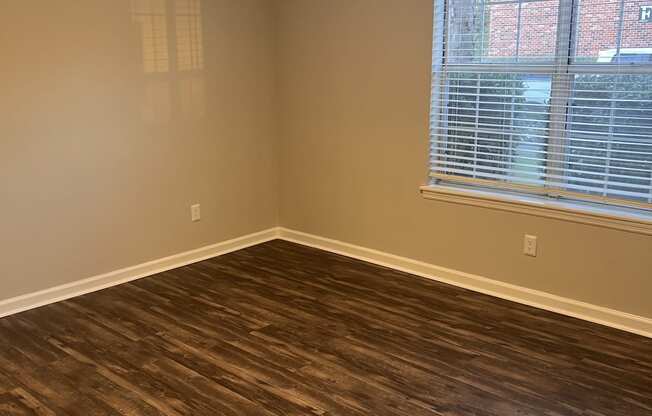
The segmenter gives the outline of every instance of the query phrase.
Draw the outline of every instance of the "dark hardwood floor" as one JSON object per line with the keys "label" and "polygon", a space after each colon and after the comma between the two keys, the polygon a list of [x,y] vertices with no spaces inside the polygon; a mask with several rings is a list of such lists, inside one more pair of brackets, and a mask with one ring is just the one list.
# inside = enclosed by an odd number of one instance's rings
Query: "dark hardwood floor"
{"label": "dark hardwood floor", "polygon": [[652,415],[652,340],[490,297],[287,242],[275,241],[68,301],[0,319],[0,415],[406,415],[530,415],[563,416]]}

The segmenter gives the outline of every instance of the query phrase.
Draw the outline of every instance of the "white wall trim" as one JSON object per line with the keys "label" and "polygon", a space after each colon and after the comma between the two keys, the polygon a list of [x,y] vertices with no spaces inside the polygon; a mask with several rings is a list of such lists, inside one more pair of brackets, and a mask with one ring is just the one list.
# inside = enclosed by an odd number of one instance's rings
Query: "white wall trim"
{"label": "white wall trim", "polygon": [[269,229],[174,255],[77,281],[36,292],[0,301],[0,318],[42,306],[54,303],[142,278],[232,252],[278,238],[279,228],[275,227]]}
{"label": "white wall trim", "polygon": [[652,338],[652,319],[631,314],[535,290],[526,288],[447,268],[331,239],[280,227],[280,239],[332,252],[452,285],[504,299],[573,317]]}
{"label": "white wall trim", "polygon": [[0,301],[0,318],[86,294],[222,255],[279,238],[289,241],[343,255],[470,290],[585,320],[652,338],[652,319],[631,314],[502,282],[479,276],[335,240],[280,227],[276,227],[259,232],[111,272],[40,291]]}
{"label": "white wall trim", "polygon": [[447,185],[428,185],[420,188],[421,195],[427,199],[494,209],[584,224],[648,235],[652,235],[652,213],[647,211],[613,207],[608,208],[587,202],[574,202],[535,196],[509,194],[505,192],[463,188]]}

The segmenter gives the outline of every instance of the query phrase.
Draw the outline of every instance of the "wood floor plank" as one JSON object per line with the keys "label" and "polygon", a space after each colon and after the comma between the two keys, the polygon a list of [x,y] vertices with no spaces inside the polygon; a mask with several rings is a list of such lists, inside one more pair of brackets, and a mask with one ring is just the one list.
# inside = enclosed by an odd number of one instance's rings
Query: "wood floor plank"
{"label": "wood floor plank", "polygon": [[0,395],[0,414],[9,416],[13,416],[30,415],[35,413],[19,399],[14,392],[8,392]]}
{"label": "wood floor plank", "polygon": [[550,416],[652,416],[652,340],[616,330],[469,291],[315,249],[278,240],[0,320],[0,415],[165,415],[286,416],[290,415],[461,416],[545,415]]}

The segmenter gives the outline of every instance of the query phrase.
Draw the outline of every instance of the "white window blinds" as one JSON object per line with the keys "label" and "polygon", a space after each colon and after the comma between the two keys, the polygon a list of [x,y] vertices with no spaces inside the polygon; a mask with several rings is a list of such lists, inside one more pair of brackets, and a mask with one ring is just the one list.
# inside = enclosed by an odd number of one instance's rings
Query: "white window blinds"
{"label": "white window blinds", "polygon": [[652,209],[652,21],[646,18],[647,4],[639,0],[436,0],[431,129],[431,176],[434,182],[453,183],[514,190],[543,195]]}

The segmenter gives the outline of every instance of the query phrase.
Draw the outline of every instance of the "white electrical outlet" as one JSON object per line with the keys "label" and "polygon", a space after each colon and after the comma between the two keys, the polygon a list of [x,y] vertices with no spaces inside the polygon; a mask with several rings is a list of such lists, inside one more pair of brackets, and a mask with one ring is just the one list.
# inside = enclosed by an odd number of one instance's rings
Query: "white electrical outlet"
{"label": "white electrical outlet", "polygon": [[524,254],[532,257],[536,257],[537,255],[537,236],[529,235],[525,235],[524,240],[524,245],[523,250]]}
{"label": "white electrical outlet", "polygon": [[197,222],[201,220],[201,208],[200,204],[196,204],[191,206],[191,219],[193,222]]}

